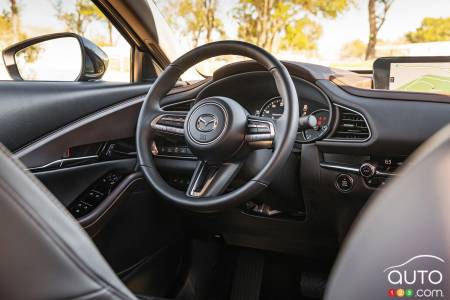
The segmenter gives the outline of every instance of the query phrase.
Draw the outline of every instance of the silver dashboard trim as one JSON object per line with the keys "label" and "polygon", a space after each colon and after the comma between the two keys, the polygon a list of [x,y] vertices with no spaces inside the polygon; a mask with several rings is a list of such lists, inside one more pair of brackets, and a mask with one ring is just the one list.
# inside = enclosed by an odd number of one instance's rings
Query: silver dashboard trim
{"label": "silver dashboard trim", "polygon": [[[346,172],[359,175],[361,174],[360,169],[355,167],[337,164],[334,163],[320,162],[320,167],[326,169],[343,172]],[[388,177],[393,177],[397,175],[396,173],[391,173],[377,170],[375,174],[375,176]]]}
{"label": "silver dashboard trim", "polygon": [[375,175],[385,177],[393,177],[397,175],[397,173],[392,173],[380,171],[377,170],[375,174]]}
{"label": "silver dashboard trim", "polygon": [[340,165],[331,163],[321,162],[320,163],[320,167],[327,169],[347,172],[355,174],[360,174],[359,168],[348,166]]}

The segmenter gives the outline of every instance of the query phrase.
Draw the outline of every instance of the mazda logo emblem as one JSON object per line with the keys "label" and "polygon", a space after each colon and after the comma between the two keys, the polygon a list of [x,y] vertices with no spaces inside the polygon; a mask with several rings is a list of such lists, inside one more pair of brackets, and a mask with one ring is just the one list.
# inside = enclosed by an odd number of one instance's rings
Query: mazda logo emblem
{"label": "mazda logo emblem", "polygon": [[210,132],[214,130],[215,130],[218,125],[218,119],[215,115],[211,114],[204,114],[200,115],[196,122],[196,128],[201,132]]}

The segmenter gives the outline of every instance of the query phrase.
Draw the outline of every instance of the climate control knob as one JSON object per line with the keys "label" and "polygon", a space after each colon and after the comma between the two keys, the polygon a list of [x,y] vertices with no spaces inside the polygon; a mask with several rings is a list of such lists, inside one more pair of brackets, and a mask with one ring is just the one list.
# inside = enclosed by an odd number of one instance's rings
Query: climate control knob
{"label": "climate control knob", "polygon": [[369,178],[373,177],[376,173],[376,166],[370,163],[366,162],[367,163],[363,163],[360,167],[360,171],[359,169],[361,176],[363,176],[365,178]]}

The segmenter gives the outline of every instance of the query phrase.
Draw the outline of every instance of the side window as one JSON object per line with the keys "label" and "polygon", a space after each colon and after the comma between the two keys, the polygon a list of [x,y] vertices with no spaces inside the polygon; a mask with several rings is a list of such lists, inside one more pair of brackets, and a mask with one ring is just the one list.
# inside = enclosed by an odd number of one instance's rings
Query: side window
{"label": "side window", "polygon": [[[130,82],[130,45],[94,3],[89,0],[0,0],[0,51],[16,43],[32,38],[48,34],[64,32],[69,32],[77,34],[91,41],[105,52],[109,60],[108,67],[101,80],[107,81]],[[46,61],[45,62],[49,70],[57,69],[62,59],[69,60],[69,54],[74,50],[69,48],[71,43],[60,43],[59,48],[53,47],[59,51],[51,51],[51,56],[58,55],[62,58]],[[0,59],[0,80],[12,80],[6,69],[3,59]],[[27,59],[33,55],[27,55]],[[56,66],[47,65],[52,63]]]}

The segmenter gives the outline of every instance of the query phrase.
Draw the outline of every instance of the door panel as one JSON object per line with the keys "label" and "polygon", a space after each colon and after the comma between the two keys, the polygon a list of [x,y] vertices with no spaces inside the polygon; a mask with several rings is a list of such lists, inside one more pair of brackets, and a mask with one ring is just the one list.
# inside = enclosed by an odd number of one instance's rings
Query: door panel
{"label": "door panel", "polygon": [[107,107],[144,94],[149,90],[149,84],[123,84],[100,82],[16,82],[2,81],[0,85],[1,94],[0,101],[0,141],[13,152],[35,140],[69,123]]}
{"label": "door panel", "polygon": [[[63,160],[60,164],[46,168],[32,170],[37,177],[74,216],[74,208],[79,203],[89,203],[88,195],[111,174],[121,174],[121,178],[98,202],[91,205],[89,212],[78,218],[80,223],[93,238],[99,248],[117,272],[127,271],[127,277],[130,281],[137,276],[151,277],[160,272],[158,268],[147,268],[144,273],[134,271],[140,266],[139,262],[144,261],[169,244],[179,242],[181,229],[175,221],[180,218],[172,215],[176,212],[154,193],[136,170],[136,160],[134,147],[134,137],[136,122],[143,98],[150,86],[146,84],[114,84],[102,82],[72,83],[37,82],[0,82],[0,141],[13,151],[18,158],[29,168],[37,167],[55,160]],[[87,161],[67,161],[66,155],[75,158],[82,156],[97,157]],[[176,261],[177,257],[170,256],[170,261]],[[96,154],[89,153],[93,148]],[[68,148],[70,153],[65,153]]]}
{"label": "door panel", "polygon": [[67,207],[95,181],[108,172],[116,170],[123,170],[132,173],[136,164],[136,159],[125,159],[123,160],[119,160],[96,163],[87,165],[35,173],[36,177],[48,188],[63,205]]}
{"label": "door panel", "polygon": [[[181,249],[178,245],[183,238],[183,231],[177,211],[154,192],[136,169],[136,157],[134,136],[137,119],[144,96],[151,87],[151,83],[115,83],[103,81],[76,82],[22,81],[0,81],[0,141],[19,158],[74,216],[96,243],[100,251],[125,282],[151,282],[157,286],[170,283],[178,268]],[[132,63],[131,68],[123,67],[123,71],[128,73],[124,80],[144,78],[141,73],[145,69],[146,79],[155,78],[153,57],[147,52],[142,54],[147,59],[143,62],[138,55],[126,60]],[[171,265],[164,264],[156,267],[147,262],[173,247],[176,252],[166,256]],[[109,70],[117,72],[118,59],[116,51],[110,58]],[[116,11],[100,7],[107,12],[114,25],[118,25]],[[90,208],[77,215],[78,204]],[[127,54],[138,52],[135,43],[130,46],[134,52],[125,49]],[[104,80],[118,80],[105,75]],[[162,271],[169,275],[162,279]],[[129,42],[137,40],[127,36]],[[67,57],[67,51],[61,50]]]}
{"label": "door panel", "polygon": [[80,147],[122,139],[131,139],[133,149],[128,151],[135,152],[134,145],[134,137],[137,120],[143,97],[139,96],[101,110],[83,117],[53,131],[15,152],[16,157],[20,159],[26,166],[34,171],[38,170],[47,169],[56,163],[61,166],[63,158],[65,162],[71,159],[75,159],[92,155],[99,155],[98,151],[91,151],[80,153],[76,153],[76,147]]}

